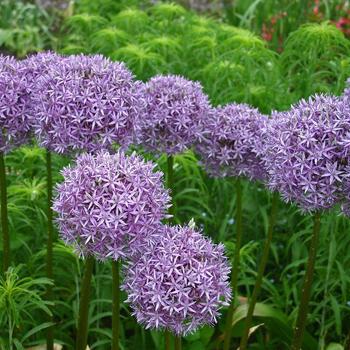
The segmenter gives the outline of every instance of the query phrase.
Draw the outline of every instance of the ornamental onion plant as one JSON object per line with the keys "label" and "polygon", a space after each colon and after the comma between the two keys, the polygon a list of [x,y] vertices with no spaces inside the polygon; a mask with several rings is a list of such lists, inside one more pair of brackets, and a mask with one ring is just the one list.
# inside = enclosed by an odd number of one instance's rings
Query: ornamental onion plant
{"label": "ornamental onion plant", "polygon": [[[210,106],[208,98],[203,92],[200,83],[189,81],[182,77],[173,75],[167,76],[156,76],[146,83],[143,87],[143,91],[145,102],[145,110],[138,123],[139,125],[137,138],[137,142],[145,148],[145,150],[156,154],[161,154],[165,153],[167,156],[167,183],[174,199],[175,195],[173,167],[174,169],[174,156],[183,152],[191,148],[196,139],[202,139],[203,122],[210,111]],[[174,202],[173,207],[171,214],[174,215]]]}
{"label": "ornamental onion plant", "polygon": [[7,190],[6,177],[5,154],[15,147],[20,145],[28,140],[31,127],[31,119],[28,110],[28,96],[27,89],[28,82],[23,72],[23,66],[20,62],[15,60],[14,58],[0,55],[0,149],[0,181],[1,203],[1,225],[2,237],[3,255],[2,270],[5,275],[11,263],[10,241],[7,206]]}
{"label": "ornamental onion plant", "polygon": [[134,256],[125,267],[125,279],[122,287],[128,294],[127,301],[130,305],[138,322],[145,325],[146,329],[161,329],[170,331],[176,335],[175,342],[175,350],[181,350],[180,337],[194,332],[203,325],[212,325],[216,323],[221,308],[228,305],[231,298],[231,292],[229,284],[229,274],[230,270],[228,260],[224,254],[224,248],[222,244],[217,245],[190,226],[179,226],[171,227],[163,224],[157,231],[148,245],[141,254]]}
{"label": "ornamental onion plant", "polygon": [[167,191],[163,186],[161,172],[154,172],[155,164],[146,161],[135,155],[127,156],[120,151],[112,156],[106,152],[100,152],[95,155],[85,154],[78,157],[74,166],[69,166],[63,170],[64,182],[57,186],[57,196],[54,202],[54,209],[58,215],[57,221],[61,238],[69,245],[73,246],[79,255],[86,258],[86,272],[84,277],[82,295],[80,303],[80,315],[77,342],[77,349],[81,350],[86,348],[88,327],[88,302],[93,261],[93,257],[103,261],[107,259],[112,259],[113,280],[113,315],[112,319],[113,341],[113,350],[118,349],[119,317],[119,268],[120,260],[139,254],[143,247],[153,241],[152,235],[156,230],[162,219],[166,218],[166,214],[170,199]]}
{"label": "ornamental onion plant", "polygon": [[[38,114],[36,108],[35,96],[38,82],[44,74],[45,75],[52,66],[57,64],[63,59],[59,55],[49,52],[45,52],[34,55],[28,57],[24,60],[22,62],[24,68],[25,76],[28,82],[28,96],[29,100],[28,111],[31,115],[32,119],[32,125],[35,130]],[[54,237],[52,207],[52,158],[50,150],[46,147],[46,164],[47,186],[47,233],[48,231],[47,242],[46,273],[48,279],[53,280],[53,247]],[[53,327],[49,327],[47,330],[47,347],[49,350],[53,350],[54,342]],[[52,300],[52,284],[47,284],[46,296],[48,300]],[[52,321],[53,318],[51,314],[49,321]]]}
{"label": "ornamental onion plant", "polygon": [[266,148],[265,161],[268,173],[268,183],[271,190],[278,191],[286,202],[295,202],[304,213],[313,215],[314,227],[310,244],[308,262],[301,294],[301,301],[295,326],[293,340],[291,346],[291,350],[298,350],[302,347],[306,325],[308,309],[316,260],[322,212],[331,208],[341,200],[342,196],[343,183],[347,176],[347,165],[350,145],[348,139],[350,128],[350,115],[348,105],[338,98],[324,95],[316,95],[307,100],[302,100],[288,111],[280,113],[274,113],[267,129],[265,143]]}
{"label": "ornamental onion plant", "polygon": [[229,104],[229,105],[213,109],[206,120],[203,140],[199,140],[196,149],[204,166],[209,174],[214,177],[231,177],[235,178],[236,193],[236,236],[234,260],[231,278],[231,286],[234,295],[229,310],[227,317],[224,342],[224,349],[230,349],[232,320],[234,311],[237,305],[237,286],[240,262],[240,253],[242,237],[242,193],[241,178],[246,177],[252,180],[265,180],[266,174],[262,159],[263,152],[262,137],[262,132],[267,121],[267,117],[263,115],[256,109],[244,104]]}
{"label": "ornamental onion plant", "polygon": [[[114,63],[100,55],[90,56],[78,55],[52,60],[45,73],[40,75],[36,81],[34,93],[32,97],[33,109],[35,116],[34,129],[40,145],[47,149],[49,208],[52,191],[51,166],[51,151],[61,154],[70,154],[83,151],[94,152],[101,150],[113,148],[115,144],[125,147],[130,143],[134,136],[135,119],[140,110],[141,96],[137,91],[137,83],[133,81],[133,76],[122,63]],[[81,305],[79,319],[78,342],[82,348],[86,337],[88,296],[90,292],[90,284],[93,267],[93,259],[89,258],[86,263],[85,274],[83,279]],[[48,248],[48,271],[52,275],[52,225]],[[51,209],[49,209],[48,221],[52,222]],[[36,56],[37,61],[42,57]]]}

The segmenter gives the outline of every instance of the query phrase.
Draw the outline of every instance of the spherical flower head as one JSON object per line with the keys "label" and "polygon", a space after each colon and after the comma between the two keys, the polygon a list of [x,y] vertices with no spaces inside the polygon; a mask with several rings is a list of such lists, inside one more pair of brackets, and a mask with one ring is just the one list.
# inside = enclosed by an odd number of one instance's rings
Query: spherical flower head
{"label": "spherical flower head", "polygon": [[148,83],[144,84],[143,90],[146,100],[144,114],[140,119],[140,129],[138,133],[138,142],[143,145],[146,150],[157,153],[165,153],[172,155],[182,152],[191,147],[196,139],[201,137],[203,126],[203,120],[209,111],[210,107],[208,97],[203,93],[201,85],[197,82],[189,81],[182,77],[173,75],[166,76],[157,76],[151,79]]}
{"label": "spherical flower head", "polygon": [[57,196],[54,201],[53,208],[58,214],[57,221],[61,238],[68,244],[74,246],[81,256],[92,255],[98,259],[103,260],[110,257],[116,260],[121,257],[126,257],[139,251],[150,238],[166,214],[170,200],[168,192],[164,187],[162,181],[163,173],[154,170],[156,165],[151,162],[147,162],[134,154],[127,156],[121,151],[113,155],[101,150],[96,155],[88,154],[83,154],[78,157],[74,166],[66,167],[62,172],[65,181],[57,186]]}
{"label": "spherical flower head", "polygon": [[28,82],[24,73],[24,70],[22,65],[12,57],[4,56],[0,55],[0,139],[0,152],[7,152],[13,148],[27,142],[29,135],[31,122],[30,113],[28,113],[28,99],[27,88]]}
{"label": "spherical flower head", "polygon": [[272,118],[267,125],[264,144],[266,148],[264,158],[269,176],[269,188],[280,192],[285,201],[292,201],[297,203],[304,212],[311,212],[330,208],[341,199],[342,188],[350,153],[350,116],[349,109],[343,101],[336,97],[321,95],[316,95],[308,100],[302,100],[287,112],[273,113]]}
{"label": "spherical flower head", "polygon": [[209,174],[216,177],[237,176],[244,176],[254,180],[263,180],[266,176],[266,172],[262,160],[262,131],[264,126],[267,121],[267,117],[263,115],[256,109],[244,104],[237,104],[233,103],[228,105],[216,108],[209,114],[205,128],[205,136],[204,140],[197,143],[196,149],[201,159]]}
{"label": "spherical flower head", "polygon": [[78,55],[64,58],[61,62],[50,67],[49,71],[38,81],[34,100],[36,108],[36,116],[35,131],[42,146],[59,153],[68,153],[74,151],[85,151],[94,152],[99,150],[111,148],[114,143],[125,147],[131,142],[134,135],[134,122],[141,109],[142,100],[137,83],[133,81],[133,76],[123,63],[112,62],[100,55],[88,56]]}
{"label": "spherical flower head", "polygon": [[155,236],[154,242],[145,249],[138,259],[130,261],[125,270],[126,274],[122,288],[128,293],[127,301],[131,306],[138,322],[149,328],[156,328],[167,329],[178,335],[185,335],[195,331],[199,327],[205,325],[212,325],[217,322],[220,307],[228,305],[231,297],[231,292],[228,281],[230,268],[227,259],[224,255],[224,248],[222,244],[217,245],[191,227],[172,227],[164,225],[160,227],[158,232]]}

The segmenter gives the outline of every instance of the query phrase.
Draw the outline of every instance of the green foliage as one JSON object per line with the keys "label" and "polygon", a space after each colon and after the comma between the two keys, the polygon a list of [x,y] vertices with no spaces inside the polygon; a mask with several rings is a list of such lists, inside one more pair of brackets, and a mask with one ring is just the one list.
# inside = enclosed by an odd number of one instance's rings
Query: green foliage
{"label": "green foliage", "polygon": [[29,53],[49,48],[54,44],[55,39],[50,30],[55,24],[54,18],[49,16],[42,8],[32,4],[19,1],[4,0],[0,2],[0,49],[9,52],[18,56],[23,57]]}
{"label": "green foliage", "polygon": [[96,52],[107,55],[111,52],[121,47],[129,41],[129,37],[127,33],[122,30],[118,29],[114,27],[107,27],[93,33],[91,37],[91,47],[94,52]]}
{"label": "green foliage", "polygon": [[163,57],[139,45],[130,44],[126,46],[116,50],[111,54],[111,59],[125,62],[127,65],[140,79],[147,80],[156,74],[161,73],[165,71],[165,63]]}
{"label": "green foliage", "polygon": [[119,29],[121,29],[128,33],[128,34],[133,35],[141,33],[148,24],[149,20],[147,13],[141,10],[134,8],[129,8],[120,12],[112,18],[111,23]]}
{"label": "green foliage", "polygon": [[336,93],[340,93],[344,87],[344,80],[350,73],[349,67],[346,63],[350,54],[350,46],[349,42],[339,30],[333,25],[327,22],[320,24],[307,24],[301,27],[290,35],[287,40],[284,51],[281,56],[281,61],[284,73],[287,78],[289,90],[295,94],[295,98],[306,97],[317,92]]}
{"label": "green foliage", "polygon": [[4,276],[0,276],[0,338],[6,349],[14,350],[14,344],[16,349],[22,349],[26,342],[31,339],[33,335],[52,325],[50,322],[44,322],[38,326],[36,315],[45,314],[50,315],[51,313],[48,307],[49,303],[45,301],[42,297],[45,290],[45,285],[53,283],[45,278],[20,277],[20,273],[23,271],[23,267],[19,267],[9,269]]}

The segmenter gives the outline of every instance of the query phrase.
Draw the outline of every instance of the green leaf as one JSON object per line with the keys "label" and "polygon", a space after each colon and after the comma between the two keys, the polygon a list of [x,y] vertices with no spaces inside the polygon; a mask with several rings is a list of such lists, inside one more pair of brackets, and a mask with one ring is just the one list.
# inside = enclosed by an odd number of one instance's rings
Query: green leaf
{"label": "green leaf", "polygon": [[[263,320],[270,333],[273,333],[275,338],[276,336],[288,344],[291,341],[293,333],[293,329],[288,318],[285,314],[269,305],[261,303],[257,303],[255,307],[254,314],[254,318],[260,319],[259,322]],[[243,304],[238,307],[234,313],[232,322],[233,328],[239,328],[244,320],[246,316],[248,309],[249,304]],[[306,332],[304,337],[303,348],[310,350],[318,350],[318,343],[316,339]]]}
{"label": "green leaf", "polygon": [[56,324],[52,322],[47,322],[33,328],[25,334],[22,338],[22,343],[24,343],[26,339],[30,337],[38,332],[51,326],[53,326]]}

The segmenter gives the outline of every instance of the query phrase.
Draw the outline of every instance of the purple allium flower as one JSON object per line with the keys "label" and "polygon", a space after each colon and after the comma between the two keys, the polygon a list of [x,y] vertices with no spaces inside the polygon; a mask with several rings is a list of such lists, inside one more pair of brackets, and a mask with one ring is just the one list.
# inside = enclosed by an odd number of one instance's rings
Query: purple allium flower
{"label": "purple allium flower", "polygon": [[135,155],[127,156],[120,151],[112,156],[106,152],[99,152],[95,155],[87,154],[80,155],[76,161],[76,165],[72,167],[66,167],[62,172],[65,181],[57,186],[57,196],[54,202],[53,208],[58,214],[57,222],[59,226],[60,236],[68,244],[73,245],[82,256],[92,254],[97,258],[103,260],[109,257],[117,259],[138,251],[146,242],[166,215],[170,200],[167,190],[163,187],[161,172],[154,172],[155,164],[146,161]]}
{"label": "purple allium flower", "polygon": [[112,62],[100,55],[88,56],[79,55],[63,58],[60,63],[52,66],[46,75],[39,79],[34,99],[36,110],[35,131],[42,146],[59,153],[65,153],[75,150],[95,151],[103,149],[109,149],[114,142],[125,147],[131,142],[134,135],[134,122],[141,109],[143,99],[139,92],[139,85],[133,81],[133,75],[122,63]]}
{"label": "purple allium flower", "polygon": [[138,322],[146,325],[146,328],[165,328],[179,335],[185,335],[194,331],[200,326],[207,324],[211,325],[215,323],[219,314],[219,309],[223,306],[227,306],[231,297],[231,292],[228,281],[230,268],[227,259],[224,255],[224,248],[222,244],[216,245],[209,239],[203,236],[191,227],[172,227],[164,225],[159,228],[159,232],[154,235],[154,242],[145,249],[138,259],[129,262],[125,269],[126,274],[124,283],[122,287],[128,294],[127,302],[130,303]]}
{"label": "purple allium flower", "polygon": [[24,73],[22,65],[12,57],[9,57],[0,55],[0,151],[5,152],[9,151],[14,147],[24,143],[28,140],[31,122],[30,114],[28,112],[28,99],[27,88],[28,82]]}
{"label": "purple allium flower", "polygon": [[197,151],[209,174],[220,177],[233,176],[245,176],[254,180],[261,180],[265,178],[266,174],[262,161],[262,130],[268,118],[263,115],[256,109],[244,104],[233,104],[215,108],[209,115],[205,127],[205,138],[196,145]]}
{"label": "purple allium flower", "polygon": [[196,139],[201,137],[203,126],[202,122],[210,110],[210,106],[208,98],[203,92],[200,83],[190,81],[180,76],[169,75],[167,76],[157,76],[151,79],[148,83],[144,84],[144,91],[146,102],[145,113],[140,120],[140,131],[138,135],[138,142],[144,146],[146,150],[153,152],[172,154],[180,153],[191,147]]}
{"label": "purple allium flower", "polygon": [[65,58],[51,51],[47,51],[45,52],[41,52],[36,54],[30,55],[25,59],[21,61],[22,65],[25,67],[27,76],[29,83],[35,84],[38,79],[43,75],[48,73],[48,72],[52,66],[57,66]]}
{"label": "purple allium flower", "polygon": [[288,111],[280,113],[273,113],[272,118],[267,125],[265,137],[266,154],[265,159],[269,175],[269,187],[280,192],[286,202],[294,201],[306,212],[330,208],[341,199],[343,182],[348,175],[346,171],[350,153],[350,110],[342,100],[336,97],[321,95],[316,95],[308,100],[302,100]]}

